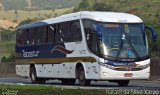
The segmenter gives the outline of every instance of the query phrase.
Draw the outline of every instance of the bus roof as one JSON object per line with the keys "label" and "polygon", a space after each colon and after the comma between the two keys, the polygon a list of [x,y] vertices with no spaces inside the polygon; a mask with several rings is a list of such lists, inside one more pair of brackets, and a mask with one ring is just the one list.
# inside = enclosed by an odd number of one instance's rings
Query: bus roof
{"label": "bus roof", "polygon": [[30,24],[23,25],[17,28],[17,30],[23,30],[25,29],[37,27],[44,26],[51,24],[63,22],[68,21],[80,19],[92,19],[98,21],[104,22],[119,23],[142,23],[143,21],[138,17],[134,15],[126,13],[114,12],[101,12],[95,11],[91,12],[87,11],[84,11],[80,12],[72,13],[64,15],[58,17],[45,20],[44,20]]}

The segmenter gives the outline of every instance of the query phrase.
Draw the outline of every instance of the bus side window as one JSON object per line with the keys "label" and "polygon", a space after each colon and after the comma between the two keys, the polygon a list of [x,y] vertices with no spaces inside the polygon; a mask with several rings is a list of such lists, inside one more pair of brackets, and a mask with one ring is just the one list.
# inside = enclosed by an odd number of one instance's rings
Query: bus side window
{"label": "bus side window", "polygon": [[46,36],[47,32],[47,27],[39,27],[37,28],[36,37],[36,43],[39,44],[46,43],[46,38],[47,34]]}
{"label": "bus side window", "polygon": [[71,23],[71,31],[70,29],[71,33],[71,39],[69,40],[74,41],[82,41],[82,36],[81,32],[80,23],[79,21],[74,21],[72,22]]}
{"label": "bus side window", "polygon": [[99,55],[99,46],[100,48],[98,39],[94,26],[93,27],[94,23],[92,20],[83,20],[83,24],[86,38],[87,43],[89,50],[98,55]]}
{"label": "bus side window", "polygon": [[60,42],[64,42],[65,41],[65,37],[64,32],[65,34],[64,25],[63,24],[65,23],[61,23],[59,26],[59,30],[58,33],[59,31]]}
{"label": "bus side window", "polygon": [[50,25],[49,27],[48,25],[48,34],[47,38],[48,36],[47,40],[48,38],[48,43],[49,43],[55,42],[55,33],[56,29],[54,25]]}
{"label": "bus side window", "polygon": [[55,42],[58,43],[62,42],[61,34],[59,33],[61,32],[60,28],[60,24],[56,24],[58,25],[55,25],[55,30],[56,28],[55,35]]}
{"label": "bus side window", "polygon": [[45,27],[42,27],[41,33],[42,31],[41,38],[41,43],[46,43],[47,30],[47,29],[46,25]]}
{"label": "bus side window", "polygon": [[29,32],[29,39],[27,40],[29,40],[28,44],[30,45],[34,45],[35,43],[35,29],[30,29]]}
{"label": "bus side window", "polygon": [[36,44],[40,44],[41,32],[41,30],[38,26],[36,33]]}
{"label": "bus side window", "polygon": [[70,40],[69,39],[70,37],[68,35],[70,31],[70,22],[64,22],[62,23],[61,24],[60,29],[61,31],[60,32],[61,36],[61,40],[64,42],[69,42]]}
{"label": "bus side window", "polygon": [[17,45],[27,45],[28,34],[27,30],[20,30],[22,31],[18,31],[16,37],[17,35],[17,40],[16,38],[17,42]]}

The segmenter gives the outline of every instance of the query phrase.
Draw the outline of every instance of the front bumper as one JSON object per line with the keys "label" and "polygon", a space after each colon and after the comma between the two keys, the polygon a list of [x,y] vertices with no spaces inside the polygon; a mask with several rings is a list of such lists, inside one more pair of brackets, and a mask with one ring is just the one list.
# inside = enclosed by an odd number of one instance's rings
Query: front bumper
{"label": "front bumper", "polygon": [[[118,71],[107,68],[104,66],[100,66],[100,80],[128,80],[143,79],[149,79],[150,75],[150,67],[147,68],[142,70],[136,71]],[[126,78],[125,74],[127,73],[132,74],[132,76],[127,76]]]}

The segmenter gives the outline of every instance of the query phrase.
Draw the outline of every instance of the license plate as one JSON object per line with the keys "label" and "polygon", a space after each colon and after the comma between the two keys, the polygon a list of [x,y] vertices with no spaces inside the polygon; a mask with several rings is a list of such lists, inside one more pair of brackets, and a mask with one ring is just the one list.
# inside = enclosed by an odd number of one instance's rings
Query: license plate
{"label": "license plate", "polygon": [[126,73],[125,72],[124,77],[132,77],[134,75],[131,73]]}

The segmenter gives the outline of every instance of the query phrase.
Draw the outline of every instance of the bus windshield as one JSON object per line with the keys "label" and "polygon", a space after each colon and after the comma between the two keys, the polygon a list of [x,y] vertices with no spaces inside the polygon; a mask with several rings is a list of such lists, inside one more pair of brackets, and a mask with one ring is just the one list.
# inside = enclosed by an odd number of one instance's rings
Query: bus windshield
{"label": "bus windshield", "polygon": [[144,29],[144,25],[142,23],[132,24],[122,24],[104,23],[98,22],[98,25],[101,26],[102,37],[101,52],[104,57],[109,58],[120,60],[124,60],[133,61],[135,61],[131,59],[140,59],[148,56],[148,44],[146,34]]}

